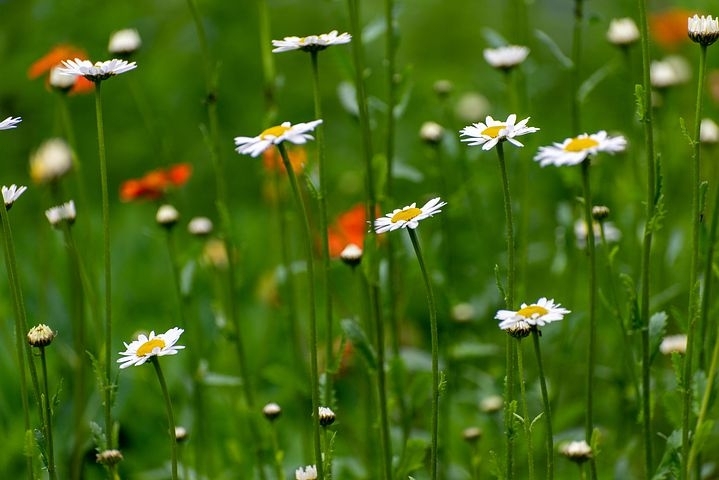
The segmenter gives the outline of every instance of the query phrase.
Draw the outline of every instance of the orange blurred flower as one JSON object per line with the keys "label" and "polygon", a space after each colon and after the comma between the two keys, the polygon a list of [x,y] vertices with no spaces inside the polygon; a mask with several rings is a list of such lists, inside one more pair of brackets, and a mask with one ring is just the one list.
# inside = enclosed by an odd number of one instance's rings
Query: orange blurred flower
{"label": "orange blurred flower", "polygon": [[[46,76],[46,85],[49,85],[50,73],[53,68],[60,66],[63,60],[79,58],[80,60],[88,59],[87,54],[82,50],[70,45],[61,44],[54,47],[46,54],[30,66],[27,74],[30,79],[35,79],[44,75]],[[75,77],[75,82],[69,90],[69,94],[76,94],[87,93],[93,91],[94,87],[93,83],[83,77]]]}
{"label": "orange blurred flower", "polygon": [[162,197],[169,188],[182,186],[188,181],[192,173],[192,166],[188,163],[180,163],[169,167],[166,169],[156,169],[149,172],[139,179],[131,179],[123,182],[120,188],[120,197],[122,201],[128,201],[142,199],[154,200]]}
{"label": "orange blurred flower", "polygon": [[653,38],[660,46],[666,49],[673,49],[685,42],[689,42],[688,31],[688,19],[693,16],[696,12],[684,9],[677,8],[658,13],[651,14],[649,21],[650,31]]}
{"label": "orange blurred flower", "polygon": [[[283,174],[286,171],[278,149],[274,148],[268,148],[263,153],[263,164],[265,169],[269,172],[281,171]],[[307,158],[307,154],[304,148],[299,147],[297,148],[286,148],[289,160],[295,174],[302,172],[305,166]]]}
{"label": "orange blurred flower", "polygon": [[335,223],[328,228],[328,233],[329,255],[334,258],[339,257],[341,253],[347,245],[352,244],[362,247],[364,243],[364,237],[369,228],[367,222],[364,204],[357,204],[349,210],[339,215]]}

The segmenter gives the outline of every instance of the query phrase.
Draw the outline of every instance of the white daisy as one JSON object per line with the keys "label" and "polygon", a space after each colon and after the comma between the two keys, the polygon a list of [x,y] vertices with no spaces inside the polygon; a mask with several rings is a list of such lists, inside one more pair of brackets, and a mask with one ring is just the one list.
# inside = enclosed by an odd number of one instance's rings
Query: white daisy
{"label": "white daisy", "polygon": [[149,337],[143,334],[139,334],[138,339],[129,344],[124,343],[126,350],[119,355],[124,356],[116,361],[121,364],[119,368],[122,369],[132,366],[138,366],[143,364],[148,361],[152,356],[176,355],[180,350],[186,347],[179,345],[175,345],[184,330],[180,328],[174,327],[163,334],[156,334],[151,330]]}
{"label": "white daisy", "polygon": [[687,60],[680,56],[676,55],[670,55],[659,61],[652,61],[650,67],[650,82],[653,87],[658,88],[666,88],[686,83],[691,77],[691,70]]}
{"label": "white daisy", "polygon": [[304,468],[300,467],[295,472],[295,480],[317,480],[317,468],[313,465],[309,465]]}
{"label": "white daisy", "polygon": [[50,86],[62,92],[66,92],[70,90],[75,84],[77,80],[77,76],[71,75],[67,75],[62,73],[63,67],[55,66],[50,71],[49,78],[48,82]]}
{"label": "white daisy", "polygon": [[71,170],[72,166],[72,151],[68,145],[63,139],[57,138],[53,138],[44,142],[30,157],[30,175],[34,182],[39,183],[48,183],[59,179]]}
{"label": "white daisy", "polygon": [[272,44],[275,48],[271,51],[277,53],[295,50],[300,50],[309,52],[322,50],[332,45],[336,45],[350,43],[352,36],[348,33],[338,34],[338,30],[334,30],[326,34],[316,35],[312,35],[305,37],[299,37],[295,36],[285,37],[281,40],[272,40]]}
{"label": "white daisy", "polygon": [[582,463],[588,460],[592,457],[592,450],[590,445],[586,441],[582,440],[580,441],[572,441],[561,445],[559,449],[560,453],[572,461],[578,463]]}
{"label": "white daisy", "polygon": [[661,343],[659,347],[660,352],[665,355],[670,355],[673,353],[685,354],[687,346],[687,335],[683,334],[678,334],[676,335],[670,335],[663,338]]}
{"label": "white daisy", "polygon": [[26,191],[27,187],[23,186],[18,187],[14,183],[10,187],[2,186],[1,190],[5,205],[8,210],[18,198]]}
{"label": "white daisy", "polygon": [[719,143],[719,126],[712,119],[708,118],[701,119],[700,130],[700,142],[705,143],[711,143],[709,144]]}
{"label": "white daisy", "polygon": [[46,217],[52,226],[57,226],[63,221],[67,221],[71,224],[76,220],[76,209],[73,199],[68,202],[48,209],[45,213]]}
{"label": "white daisy", "polygon": [[234,140],[237,147],[236,151],[241,154],[246,154],[256,158],[272,145],[276,145],[286,141],[295,144],[303,144],[314,138],[307,133],[315,129],[323,121],[320,119],[309,122],[293,125],[289,122],[285,122],[278,126],[274,126],[265,130],[259,135],[255,137],[236,137]]}
{"label": "white daisy", "polygon": [[117,55],[125,58],[138,50],[142,46],[142,41],[138,31],[135,29],[123,29],[113,33],[110,38],[108,46],[108,52],[113,55]]}
{"label": "white daisy", "polygon": [[62,60],[64,68],[60,69],[60,73],[68,75],[82,76],[91,81],[98,82],[119,74],[135,69],[137,66],[135,62],[128,62],[124,60],[114,59],[102,62],[99,61],[93,64],[90,60],[83,60],[76,58],[73,60]]}
{"label": "white daisy", "polygon": [[490,66],[502,70],[509,70],[523,62],[527,57],[530,51],[526,46],[509,45],[493,49],[484,49],[483,54],[485,59]]}
{"label": "white daisy", "polygon": [[7,117],[6,119],[1,122],[0,123],[0,130],[12,129],[17,127],[18,124],[22,121],[22,117]]}
{"label": "white daisy", "polygon": [[427,202],[423,207],[417,209],[416,202],[401,209],[397,209],[374,221],[374,226],[376,233],[382,233],[396,230],[400,228],[407,228],[416,229],[420,221],[442,211],[441,208],[447,204],[436,197]]}
{"label": "white daisy", "polygon": [[524,146],[521,142],[517,141],[514,137],[536,132],[540,129],[536,127],[527,127],[526,125],[530,117],[516,123],[517,114],[510,114],[505,122],[494,120],[491,116],[487,116],[484,123],[475,123],[462,129],[460,132],[461,136],[467,137],[460,140],[464,142],[467,142],[469,146],[483,145],[482,150],[489,150],[500,142],[508,141],[514,145],[520,147]]}
{"label": "white daisy", "polygon": [[583,162],[586,158],[599,152],[607,152],[612,154],[625,150],[626,146],[626,139],[622,136],[609,137],[606,132],[602,130],[596,133],[590,135],[586,133],[573,138],[567,138],[561,143],[555,143],[551,146],[540,147],[539,152],[535,155],[534,160],[539,162],[542,167],[549,165],[563,166],[564,165],[575,165]]}
{"label": "white daisy", "polygon": [[695,14],[694,16],[688,18],[688,35],[691,40],[702,45],[707,46],[713,44],[719,37],[719,18],[714,18],[711,16],[700,16]]}
{"label": "white daisy", "polygon": [[628,46],[638,41],[640,37],[640,33],[636,24],[632,18],[618,18],[611,20],[606,36],[608,41],[613,44],[619,46]]}
{"label": "white daisy", "polygon": [[523,303],[519,311],[503,310],[499,310],[496,314],[494,318],[500,321],[499,327],[503,330],[509,330],[514,329],[524,324],[534,327],[540,327],[552,322],[562,320],[566,314],[572,312],[560,306],[562,304],[554,304],[554,300],[542,296],[536,303],[529,305]]}

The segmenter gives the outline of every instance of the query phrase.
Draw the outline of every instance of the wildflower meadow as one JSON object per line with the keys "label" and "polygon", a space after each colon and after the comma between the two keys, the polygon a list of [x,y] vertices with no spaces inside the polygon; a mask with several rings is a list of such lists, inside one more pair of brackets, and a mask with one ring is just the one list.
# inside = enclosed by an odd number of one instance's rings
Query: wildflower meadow
{"label": "wildflower meadow", "polygon": [[2,155],[0,230],[4,269],[0,269],[0,479],[256,480],[719,479],[717,243],[719,220],[719,25],[717,5],[706,0],[622,1],[314,0],[91,2],[0,2],[0,151]]}

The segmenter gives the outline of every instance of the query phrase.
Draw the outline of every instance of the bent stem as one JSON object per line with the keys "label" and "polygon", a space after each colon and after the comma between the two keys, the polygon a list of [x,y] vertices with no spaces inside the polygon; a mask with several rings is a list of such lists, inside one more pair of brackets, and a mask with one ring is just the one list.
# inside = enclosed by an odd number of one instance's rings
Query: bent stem
{"label": "bent stem", "polygon": [[438,347],[438,334],[436,308],[434,296],[430,280],[425,264],[417,235],[414,229],[408,228],[407,231],[410,237],[421,271],[425,286],[428,304],[430,319],[431,341],[432,371],[431,442],[431,454],[430,456],[431,480],[437,480],[438,426],[439,382]]}
{"label": "bent stem", "polygon": [[324,475],[319,422],[317,418],[319,407],[320,392],[319,387],[318,362],[317,356],[318,350],[314,280],[314,272],[312,246],[312,238],[307,209],[299,188],[298,182],[285,148],[280,142],[277,147],[288,175],[296,205],[301,213],[307,264],[310,330],[310,341],[312,414],[314,418],[313,425],[313,440],[315,448],[315,459],[319,480],[324,480]]}
{"label": "bent stem", "polygon": [[166,382],[159,363],[158,357],[154,354],[150,359],[150,360],[155,370],[163,395],[165,401],[169,432],[171,444],[171,458],[172,480],[178,480],[177,457],[177,444],[174,417],[170,394],[167,388]]}

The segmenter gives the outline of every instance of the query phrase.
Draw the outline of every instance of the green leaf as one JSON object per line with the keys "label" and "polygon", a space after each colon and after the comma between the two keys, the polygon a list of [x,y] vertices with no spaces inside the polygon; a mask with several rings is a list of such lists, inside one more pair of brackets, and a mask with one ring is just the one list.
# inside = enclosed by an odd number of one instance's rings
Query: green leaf
{"label": "green leaf", "polygon": [[649,329],[650,355],[652,359],[658,350],[658,348],[665,334],[668,317],[668,315],[663,311],[656,313],[650,317],[649,324]]}
{"label": "green leaf", "polygon": [[394,478],[399,479],[403,479],[408,478],[411,473],[422,468],[424,464],[424,460],[429,444],[424,440],[417,438],[408,439],[404,449],[396,467]]}
{"label": "green leaf", "polygon": [[354,85],[351,82],[345,81],[339,83],[337,89],[337,93],[340,104],[344,109],[348,113],[354,117],[359,117],[359,107],[357,102],[356,89]]}
{"label": "green leaf", "polygon": [[681,430],[675,430],[666,440],[666,447],[661,461],[652,479],[653,480],[662,480],[679,478],[679,474],[681,465],[680,453],[682,441]]}
{"label": "green leaf", "polygon": [[584,103],[589,95],[601,82],[616,70],[616,62],[605,63],[605,64],[594,72],[591,76],[584,81],[580,86],[577,93],[577,98],[580,103]]}
{"label": "green leaf", "polygon": [[573,62],[568,56],[563,53],[561,49],[553,39],[549,35],[544,32],[540,30],[535,30],[535,37],[548,48],[550,52],[559,62],[564,68],[568,70],[573,68]]}
{"label": "green leaf", "polygon": [[377,368],[377,359],[375,351],[369,339],[358,322],[350,319],[345,319],[340,322],[342,330],[355,348],[359,351],[370,370],[375,371]]}

